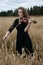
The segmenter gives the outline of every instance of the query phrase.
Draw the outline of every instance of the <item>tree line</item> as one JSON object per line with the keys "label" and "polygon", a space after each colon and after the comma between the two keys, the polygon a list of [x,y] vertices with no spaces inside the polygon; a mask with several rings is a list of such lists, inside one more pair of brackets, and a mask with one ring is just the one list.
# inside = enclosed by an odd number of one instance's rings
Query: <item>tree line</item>
{"label": "tree line", "polygon": [[[28,7],[27,10],[28,14],[31,15],[43,15],[43,6],[34,6],[29,9]],[[0,16],[18,16],[17,11],[17,10],[16,8],[13,12],[13,10],[3,11],[0,12]]]}

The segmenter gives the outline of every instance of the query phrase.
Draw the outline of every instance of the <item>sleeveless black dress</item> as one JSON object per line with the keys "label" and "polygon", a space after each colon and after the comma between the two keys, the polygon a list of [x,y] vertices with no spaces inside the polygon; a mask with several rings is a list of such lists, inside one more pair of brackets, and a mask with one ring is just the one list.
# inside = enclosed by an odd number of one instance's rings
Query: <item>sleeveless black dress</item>
{"label": "sleeveless black dress", "polygon": [[[15,27],[16,27],[17,31],[17,35],[16,46],[16,51],[18,51],[21,55],[22,51],[21,53],[22,48],[26,47],[24,48],[28,49],[29,52],[32,53],[33,53],[32,42],[28,33],[26,32],[24,32],[24,30],[28,23],[24,23],[24,22],[20,24],[19,23],[19,19],[18,18],[16,19],[15,20],[8,30],[10,32],[10,34]],[[28,53],[27,50],[26,53]],[[19,24],[19,25],[18,26],[18,24]]]}

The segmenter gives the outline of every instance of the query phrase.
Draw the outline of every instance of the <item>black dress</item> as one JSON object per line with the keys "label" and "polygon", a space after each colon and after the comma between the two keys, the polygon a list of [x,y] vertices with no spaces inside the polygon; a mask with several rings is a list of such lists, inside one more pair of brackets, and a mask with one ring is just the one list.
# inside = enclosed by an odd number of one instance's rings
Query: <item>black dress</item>
{"label": "black dress", "polygon": [[[33,53],[32,43],[29,35],[26,31],[25,33],[24,30],[28,23],[24,23],[24,22],[18,25],[19,21],[18,17],[16,20],[15,18],[15,20],[8,30],[10,32],[10,34],[15,27],[16,27],[17,31],[17,35],[16,46],[16,51],[18,51],[21,55],[22,52],[21,51],[24,46],[27,50],[28,49],[28,51],[31,53]],[[28,53],[27,51],[25,52]]]}

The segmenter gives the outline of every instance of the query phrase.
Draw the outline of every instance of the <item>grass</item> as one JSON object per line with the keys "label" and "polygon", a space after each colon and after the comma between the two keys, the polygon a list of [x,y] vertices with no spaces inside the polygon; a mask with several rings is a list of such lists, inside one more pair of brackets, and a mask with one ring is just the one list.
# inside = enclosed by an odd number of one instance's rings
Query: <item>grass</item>
{"label": "grass", "polygon": [[[33,44],[34,54],[33,52],[33,57],[30,55],[27,56],[27,55],[24,51],[23,49],[22,54],[23,55],[18,54],[18,52],[15,52],[15,47],[16,43],[15,45],[16,40],[15,42],[17,31],[15,28],[5,41],[2,40],[3,37],[7,31],[10,26],[17,17],[0,17],[0,65],[43,65],[43,16],[33,16],[35,17],[31,16],[31,18],[37,21],[37,24],[32,24],[30,27],[28,32],[31,38]],[[24,54],[25,55],[27,57],[23,58]]]}

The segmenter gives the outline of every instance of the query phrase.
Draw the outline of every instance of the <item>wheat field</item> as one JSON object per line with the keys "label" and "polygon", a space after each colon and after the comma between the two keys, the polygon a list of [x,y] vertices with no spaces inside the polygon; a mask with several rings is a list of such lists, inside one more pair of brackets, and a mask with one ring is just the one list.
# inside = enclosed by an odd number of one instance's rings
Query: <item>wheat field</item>
{"label": "wheat field", "polygon": [[[16,42],[16,38],[17,32],[16,27],[12,32],[7,38],[4,42],[2,39],[3,37],[6,33],[9,28],[13,22],[17,17],[0,17],[0,65],[43,65],[43,16],[31,16],[32,19],[37,21],[37,23],[35,24],[32,23],[28,31],[29,34],[31,38],[33,46],[34,51],[33,56],[34,57],[30,56],[32,55],[30,54],[27,56],[24,50],[22,48],[22,55],[18,54],[17,50],[15,53]],[[22,57],[25,55],[25,58]]]}

